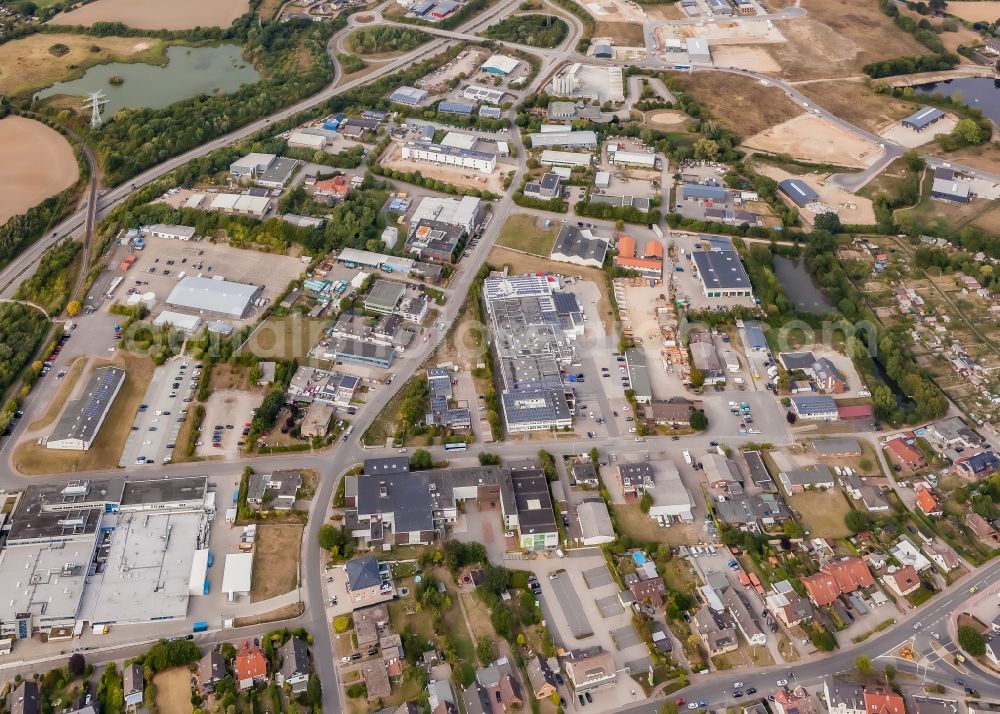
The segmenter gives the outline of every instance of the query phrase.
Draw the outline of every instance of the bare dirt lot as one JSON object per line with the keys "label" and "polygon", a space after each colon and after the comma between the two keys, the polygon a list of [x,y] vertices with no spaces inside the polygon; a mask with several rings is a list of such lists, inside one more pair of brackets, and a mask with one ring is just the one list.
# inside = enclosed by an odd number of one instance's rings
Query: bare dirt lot
{"label": "bare dirt lot", "polygon": [[861,81],[836,80],[834,81],[802,84],[797,87],[803,94],[812,99],[821,107],[831,112],[845,121],[873,132],[878,132],[906,117],[918,108],[918,105],[875,92]]}
{"label": "bare dirt lot", "polygon": [[612,22],[599,18],[595,25],[594,36],[610,38],[615,45],[634,46],[643,47],[645,42],[643,26],[637,23],[621,22]]}
{"label": "bare dirt lot", "polygon": [[598,22],[641,22],[645,20],[646,14],[640,6],[633,2],[626,0],[577,0]]}
{"label": "bare dirt lot", "polygon": [[713,49],[713,60],[718,66],[735,67],[758,72],[776,73],[780,71],[781,67],[765,49],[758,47],[753,47],[732,45],[732,46],[721,45]]}
{"label": "bare dirt lot", "polygon": [[175,30],[214,26],[227,27],[249,8],[246,0],[172,0],[166,3],[155,0],[98,0],[74,10],[56,16],[51,23],[90,26],[98,22],[120,22],[134,28]]}
{"label": "bare dirt lot", "polygon": [[473,170],[456,167],[441,166],[431,163],[418,161],[404,160],[401,156],[401,147],[395,147],[388,158],[381,163],[384,167],[406,172],[418,172],[425,178],[431,178],[458,186],[471,187],[492,192],[498,195],[504,193],[500,170],[488,175]]}
{"label": "bare dirt lot", "polygon": [[156,696],[155,701],[157,710],[163,714],[191,714],[193,710],[191,699],[191,672],[185,667],[177,667],[158,672],[152,681],[156,686]]}
{"label": "bare dirt lot", "polygon": [[[819,193],[819,201],[833,207],[844,223],[863,225],[873,224],[875,220],[873,205],[870,199],[850,193],[832,184],[826,182],[826,177],[815,174],[800,174],[794,176],[802,180]],[[778,181],[793,177],[792,174],[777,167],[757,162],[756,167],[759,172]],[[812,212],[802,209],[799,215],[807,225],[811,226],[815,216]]]}
{"label": "bare dirt lot", "polygon": [[[86,68],[96,64],[114,61],[165,61],[164,43],[153,38],[143,37],[98,37],[82,35],[41,33],[11,41],[0,45],[0,92],[13,96],[27,94],[44,88],[60,80],[81,76]],[[65,46],[69,50],[58,57],[48,50],[57,44]]]}
{"label": "bare dirt lot", "polygon": [[807,17],[775,22],[789,42],[768,48],[781,67],[783,76],[792,79],[821,78],[844,76],[859,72],[863,65],[899,56],[924,53],[926,49],[910,35],[897,28],[889,18],[880,11],[877,3],[866,0],[842,0],[836,3],[825,0],[802,0],[801,5],[808,13]]}
{"label": "bare dirt lot", "polygon": [[251,589],[251,602],[257,602],[290,592],[297,586],[299,557],[303,527],[301,524],[259,524],[255,546],[254,564]]}
{"label": "bare dirt lot", "polygon": [[683,90],[705,105],[713,119],[742,137],[750,136],[789,119],[801,113],[801,108],[793,102],[778,88],[748,81],[745,77],[723,73],[702,73],[681,75]]}
{"label": "bare dirt lot", "polygon": [[644,120],[645,123],[654,128],[664,128],[675,129],[687,123],[689,118],[685,113],[675,110],[662,110],[648,113]]}
{"label": "bare dirt lot", "polygon": [[20,214],[49,197],[74,184],[79,176],[78,166],[72,147],[62,135],[40,122],[16,116],[9,116],[0,121],[0,154],[3,158],[4,171],[0,175],[0,224],[4,223],[13,216]]}
{"label": "bare dirt lot", "polygon": [[777,154],[787,154],[796,159],[817,163],[827,163],[852,167],[868,167],[883,153],[875,144],[856,137],[820,117],[805,113],[755,135],[744,141],[746,147]]}
{"label": "bare dirt lot", "polygon": [[958,119],[950,115],[934,123],[924,131],[918,132],[898,124],[891,125],[879,135],[909,148],[917,147],[934,140],[937,135],[950,133],[956,126]]}
{"label": "bare dirt lot", "polygon": [[947,4],[947,12],[960,18],[972,22],[993,22],[1000,18],[1000,0],[955,0]]}
{"label": "bare dirt lot", "polygon": [[417,81],[416,85],[435,93],[446,91],[449,81],[461,75],[469,77],[475,74],[480,66],[489,56],[487,50],[479,48],[470,48],[462,52],[452,61]]}

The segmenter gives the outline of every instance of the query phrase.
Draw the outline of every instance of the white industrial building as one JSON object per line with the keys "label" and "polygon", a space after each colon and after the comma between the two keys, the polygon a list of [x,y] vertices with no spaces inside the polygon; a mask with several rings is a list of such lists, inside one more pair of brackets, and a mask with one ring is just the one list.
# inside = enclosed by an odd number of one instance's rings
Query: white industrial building
{"label": "white industrial building", "polygon": [[427,196],[421,199],[410,219],[410,224],[415,225],[423,220],[436,221],[461,227],[470,236],[474,234],[483,220],[484,212],[483,202],[479,198],[471,197],[454,198],[436,197]]}
{"label": "white industrial building", "polygon": [[532,148],[562,147],[573,148],[585,148],[596,149],[598,145],[597,134],[593,130],[548,132],[529,133]]}
{"label": "white industrial building", "polygon": [[201,326],[202,322],[201,318],[195,315],[191,315],[167,310],[163,310],[153,321],[154,326],[170,325],[176,329],[191,335],[195,334]]}
{"label": "white industrial building", "polygon": [[690,494],[683,482],[675,464],[670,461],[654,463],[654,482],[652,488],[647,489],[653,499],[653,503],[648,513],[649,517],[656,519],[661,518],[686,522],[693,522],[694,518],[692,510],[693,502]]}
{"label": "white industrial building", "polygon": [[288,138],[287,143],[289,147],[316,150],[324,150],[327,144],[327,139],[324,135],[306,133],[299,131],[294,131]]}
{"label": "white industrial building", "polygon": [[602,499],[591,499],[578,504],[576,508],[577,516],[581,530],[581,543],[586,546],[597,546],[613,542],[618,538],[614,529],[607,506]]}
{"label": "white industrial building", "polygon": [[265,172],[277,158],[275,154],[251,153],[234,162],[230,166],[230,173],[237,178],[242,178],[253,179]]}
{"label": "white industrial building", "polygon": [[515,71],[520,61],[515,58],[499,54],[495,54],[481,65],[481,69],[489,73],[507,75]]}
{"label": "white industrial building", "polygon": [[240,319],[245,317],[253,300],[261,289],[257,286],[206,277],[188,276],[181,279],[169,294],[166,301],[171,307],[193,311],[199,314]]}
{"label": "white industrial building", "polygon": [[193,555],[189,581],[189,594],[193,596],[200,596],[205,594],[206,586],[206,582],[208,577],[209,549],[204,548],[195,551]]}
{"label": "white industrial building", "polygon": [[586,167],[590,166],[592,159],[592,155],[587,153],[575,152],[570,152],[555,150],[545,150],[541,152],[540,161],[543,165],[552,166],[571,167]]}
{"label": "white industrial building", "polygon": [[610,160],[614,165],[635,166],[646,168],[655,168],[656,160],[656,155],[652,152],[643,152],[623,151],[617,148],[617,144],[611,144],[608,148],[608,155]]}
{"label": "white industrial building", "polygon": [[53,449],[87,451],[92,446],[105,419],[121,387],[124,383],[126,374],[124,369],[109,366],[95,369],[81,397],[67,403],[51,434],[46,441],[46,448]]}
{"label": "white industrial building", "polygon": [[499,105],[502,101],[506,93],[502,90],[475,85],[470,85],[464,90],[463,95],[467,100],[489,103],[487,104]]}
{"label": "white industrial building", "polygon": [[169,224],[153,224],[140,229],[151,237],[173,239],[187,241],[195,237],[195,227]]}
{"label": "white industrial building", "polygon": [[711,58],[708,40],[701,37],[693,37],[686,40],[688,58],[691,63],[696,64],[711,64]]}
{"label": "white industrial building", "polygon": [[253,565],[253,552],[249,553],[231,553],[226,556],[222,588],[222,592],[232,601],[244,596],[248,596],[251,588]]}
{"label": "white industrial building", "polygon": [[465,150],[474,150],[478,142],[478,137],[468,134],[453,131],[449,131],[442,139],[440,145]]}
{"label": "white industrial building", "polygon": [[248,194],[240,194],[220,193],[214,195],[210,205],[210,209],[236,215],[244,215],[259,219],[263,219],[273,209],[273,200],[268,196],[256,196]]}
{"label": "white industrial building", "polygon": [[411,160],[428,162],[453,166],[474,170],[486,174],[492,173],[496,167],[496,156],[489,153],[455,148],[424,141],[410,141],[402,147],[402,158]]}

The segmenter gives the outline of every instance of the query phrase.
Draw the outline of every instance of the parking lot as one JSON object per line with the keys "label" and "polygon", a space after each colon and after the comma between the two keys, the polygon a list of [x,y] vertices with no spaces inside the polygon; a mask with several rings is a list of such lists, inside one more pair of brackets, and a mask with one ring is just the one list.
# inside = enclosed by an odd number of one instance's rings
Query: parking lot
{"label": "parking lot", "polygon": [[196,446],[196,452],[199,456],[212,457],[221,457],[229,459],[238,457],[241,445],[244,439],[255,408],[261,400],[261,396],[255,393],[231,389],[214,391],[205,404],[205,417],[202,423],[202,431]]}
{"label": "parking lot", "polygon": [[156,369],[134,421],[119,463],[120,467],[128,467],[134,464],[168,463],[178,434],[186,415],[187,408],[197,387],[201,364],[181,356],[172,358],[165,364]]}
{"label": "parking lot", "polygon": [[[271,301],[285,290],[289,282],[303,273],[305,266],[298,258],[271,253],[266,254],[203,240],[185,241],[145,236],[145,249],[133,252],[137,261],[125,272],[117,271],[116,275],[124,275],[125,279],[110,302],[124,304],[130,292],[154,293],[157,305],[154,312],[167,307],[165,301],[182,276],[217,277],[236,282],[264,286],[260,296]],[[109,265],[118,265],[130,251],[127,247],[117,246]],[[238,325],[256,321],[260,308],[251,306],[244,320],[228,320]]]}

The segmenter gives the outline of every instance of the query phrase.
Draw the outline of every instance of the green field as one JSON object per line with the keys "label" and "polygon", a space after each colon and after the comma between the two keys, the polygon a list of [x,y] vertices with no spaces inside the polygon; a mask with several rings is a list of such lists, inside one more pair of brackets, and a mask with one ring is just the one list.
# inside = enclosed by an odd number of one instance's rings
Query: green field
{"label": "green field", "polygon": [[537,223],[540,219],[530,215],[511,215],[505,222],[498,240],[498,245],[520,251],[546,257],[550,255],[558,230],[558,224],[553,221],[553,225],[549,228],[543,228]]}

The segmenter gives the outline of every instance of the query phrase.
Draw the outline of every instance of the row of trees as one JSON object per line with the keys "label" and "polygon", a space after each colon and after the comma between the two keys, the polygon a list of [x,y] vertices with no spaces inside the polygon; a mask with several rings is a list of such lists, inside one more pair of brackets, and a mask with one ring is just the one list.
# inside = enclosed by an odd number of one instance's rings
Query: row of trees
{"label": "row of trees", "polygon": [[40,305],[51,315],[59,314],[65,305],[72,287],[69,283],[71,276],[70,267],[74,262],[82,249],[82,243],[70,239],[66,239],[43,255],[35,272],[19,286],[15,294],[16,298],[33,302]]}
{"label": "row of trees", "polygon": [[406,52],[428,42],[432,39],[431,35],[419,29],[394,26],[376,26],[358,30],[346,38],[345,45],[350,51],[360,55],[366,55],[390,52]]}
{"label": "row of trees", "polygon": [[567,36],[569,28],[563,20],[553,15],[527,14],[525,15],[514,15],[490,26],[485,32],[486,36],[493,39],[546,48],[553,48],[559,45]]}

